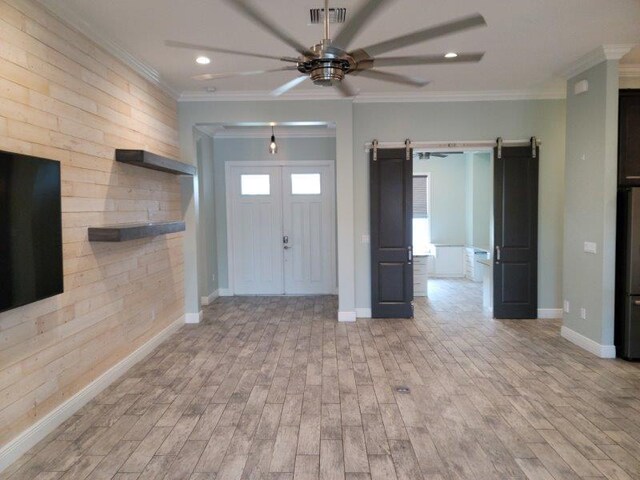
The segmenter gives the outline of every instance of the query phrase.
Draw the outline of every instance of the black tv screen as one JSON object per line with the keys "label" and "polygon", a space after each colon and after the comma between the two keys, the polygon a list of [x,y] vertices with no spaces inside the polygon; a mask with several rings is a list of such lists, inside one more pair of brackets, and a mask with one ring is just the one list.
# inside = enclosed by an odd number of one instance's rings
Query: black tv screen
{"label": "black tv screen", "polygon": [[4,311],[62,293],[63,288],[60,166],[59,162],[30,156],[0,151],[0,312]]}

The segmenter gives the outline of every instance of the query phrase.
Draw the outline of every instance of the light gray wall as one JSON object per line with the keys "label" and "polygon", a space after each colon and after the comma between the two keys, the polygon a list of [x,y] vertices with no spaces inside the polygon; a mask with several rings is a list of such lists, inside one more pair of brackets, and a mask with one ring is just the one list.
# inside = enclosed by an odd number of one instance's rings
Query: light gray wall
{"label": "light gray wall", "polygon": [[[360,241],[361,235],[369,233],[368,161],[364,149],[366,143],[376,138],[381,142],[402,142],[407,138],[417,141],[493,140],[500,136],[506,139],[525,139],[536,136],[542,140],[540,168],[539,217],[539,308],[560,308],[562,295],[562,256],[565,135],[565,100],[524,100],[518,101],[458,102],[446,103],[365,103],[354,105],[354,138],[353,142],[355,219],[355,237]],[[356,286],[356,297],[357,307],[370,307],[370,252],[369,245],[359,242],[355,246]]]}
{"label": "light gray wall", "polygon": [[213,202],[215,209],[217,240],[216,256],[218,260],[217,268],[219,281],[219,288],[228,288],[228,262],[226,186],[225,163],[229,161],[257,161],[276,160],[297,161],[330,160],[335,161],[336,155],[336,141],[335,137],[319,138],[277,138],[278,148],[278,153],[272,156],[267,153],[267,139],[241,138],[232,139],[226,138],[214,138],[213,143],[214,168],[211,179],[215,182],[215,194]]}
{"label": "light gray wall", "polygon": [[217,252],[216,216],[214,196],[214,164],[213,141],[211,137],[203,134],[199,134],[196,141],[198,169],[198,186],[200,194],[199,222],[200,226],[200,232],[198,244],[199,265],[198,274],[199,296],[205,297],[216,291],[219,287]]}
{"label": "light gray wall", "polygon": [[[471,207],[472,229],[471,242],[467,245],[487,249],[491,247],[491,237],[490,233],[491,219],[491,213],[493,202],[493,186],[491,166],[491,155],[488,153],[474,153],[472,156],[472,170],[471,180],[472,184]],[[467,169],[467,176],[471,172]]]}
{"label": "light gray wall", "polygon": [[[193,128],[195,124],[310,120],[336,122],[336,166],[337,176],[338,254],[340,311],[352,311],[356,308],[370,308],[370,246],[360,240],[362,235],[369,234],[369,198],[368,161],[363,147],[372,140],[401,142],[408,138],[419,141],[494,140],[499,136],[508,139],[527,139],[534,135],[543,140],[540,169],[539,248],[539,302],[541,308],[557,308],[561,307],[564,167],[565,143],[565,100],[539,100],[433,103],[353,103],[349,101],[289,101],[252,102],[182,102],[179,107],[181,153],[184,160],[194,163],[195,155]],[[185,213],[188,225],[185,253],[196,255],[193,229],[196,225],[195,208],[190,204]],[[195,275],[194,285],[197,285],[197,264],[184,258],[188,292],[191,275]],[[187,300],[187,312],[190,307],[190,296]]]}
{"label": "light gray wall", "polygon": [[466,245],[466,159],[465,154],[459,155],[450,155],[444,158],[432,157],[427,160],[414,160],[413,174],[430,174],[431,200],[431,241],[435,244]]}
{"label": "light gray wall", "polygon": [[[616,61],[606,61],[569,80],[567,87],[567,130],[566,153],[564,266],[564,295],[571,305],[571,312],[564,315],[564,326],[600,344],[609,346],[613,344],[614,297],[615,277],[615,248],[618,88],[618,66]],[[574,84],[582,80],[589,80],[589,91],[577,96],[573,94]],[[597,255],[589,254],[583,251],[585,241],[597,242]],[[586,308],[586,321],[580,318],[580,307]]]}
{"label": "light gray wall", "polygon": [[465,239],[465,244],[468,246],[472,246],[474,241],[473,236],[473,225],[474,221],[473,214],[473,170],[474,164],[473,160],[475,156],[470,152],[465,154],[466,171],[465,180],[465,188],[467,193],[465,197],[465,228],[466,232]]}

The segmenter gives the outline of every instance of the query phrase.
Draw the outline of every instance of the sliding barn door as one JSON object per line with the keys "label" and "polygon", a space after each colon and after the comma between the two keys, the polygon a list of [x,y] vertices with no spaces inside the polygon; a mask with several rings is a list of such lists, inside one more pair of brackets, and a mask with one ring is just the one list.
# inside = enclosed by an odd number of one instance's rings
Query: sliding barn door
{"label": "sliding barn door", "polygon": [[373,149],[370,153],[370,210],[371,252],[372,314],[374,318],[394,317],[399,318],[409,318],[413,316],[412,207],[412,150],[403,149],[379,149],[375,155]]}
{"label": "sliding barn door", "polygon": [[496,148],[494,159],[494,242],[495,246],[493,267],[494,304],[494,317],[500,319],[512,319],[537,318],[538,301],[537,297],[538,283],[537,262],[538,256],[538,172],[539,148],[535,146],[535,153],[531,146],[503,147],[499,153]]}

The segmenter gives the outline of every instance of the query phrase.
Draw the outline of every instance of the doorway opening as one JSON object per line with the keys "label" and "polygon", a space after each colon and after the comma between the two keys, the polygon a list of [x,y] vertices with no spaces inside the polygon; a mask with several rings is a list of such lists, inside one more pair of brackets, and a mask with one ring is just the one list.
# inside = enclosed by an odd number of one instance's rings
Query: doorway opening
{"label": "doorway opening", "polygon": [[413,241],[414,263],[414,296],[419,308],[421,303],[436,310],[451,309],[455,303],[460,311],[491,312],[491,268],[490,260],[493,244],[493,153],[491,149],[437,149],[425,148],[413,150]]}
{"label": "doorway opening", "polygon": [[[317,121],[292,121],[288,122],[251,122],[204,124],[198,125],[199,197],[199,285],[202,303],[206,305],[217,296],[252,295],[333,295],[337,293],[336,153],[336,127],[334,123]],[[277,141],[277,149],[270,148],[273,140]]]}

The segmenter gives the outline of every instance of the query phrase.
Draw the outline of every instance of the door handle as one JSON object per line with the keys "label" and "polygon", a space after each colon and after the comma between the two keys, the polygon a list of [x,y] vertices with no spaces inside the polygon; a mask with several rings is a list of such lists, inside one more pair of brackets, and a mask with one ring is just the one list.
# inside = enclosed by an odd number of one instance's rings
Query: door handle
{"label": "door handle", "polygon": [[501,251],[500,246],[497,246],[497,244],[495,248],[496,252],[496,261],[500,261],[501,259]]}
{"label": "door handle", "polygon": [[289,248],[293,248],[291,246],[287,245],[286,244],[283,248],[286,250],[291,249]]}
{"label": "door handle", "polygon": [[411,263],[412,261],[413,254],[412,253],[412,246],[408,246],[407,249],[408,259],[408,263]]}
{"label": "door handle", "polygon": [[633,303],[635,304],[633,305],[640,306],[640,300],[635,300]]}

